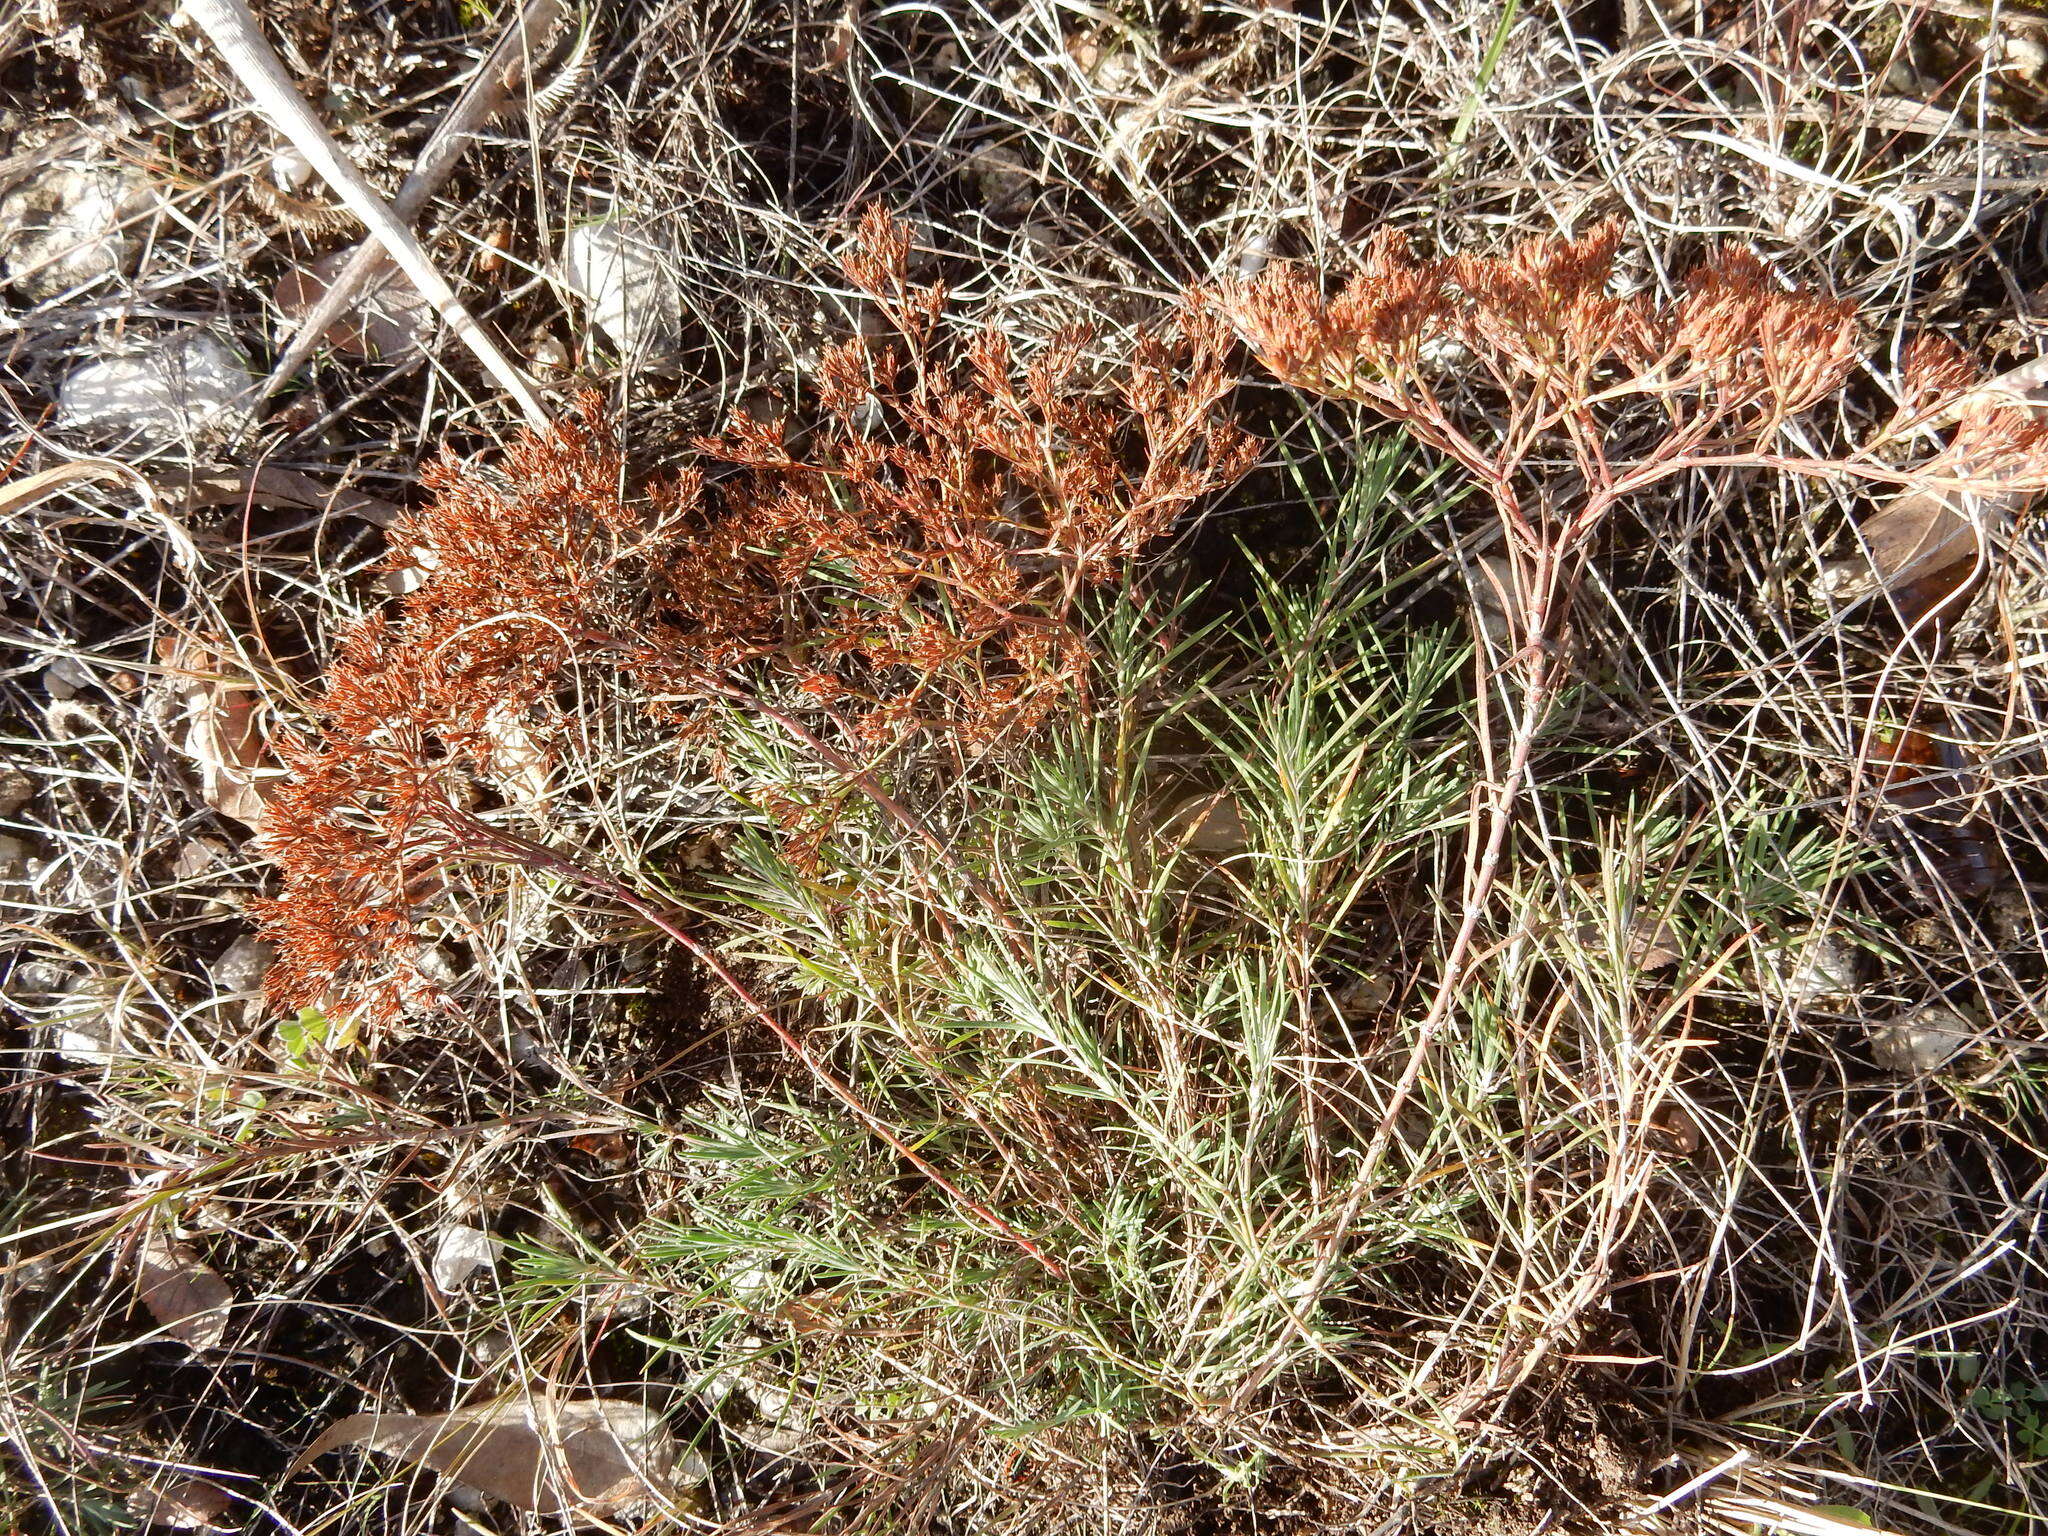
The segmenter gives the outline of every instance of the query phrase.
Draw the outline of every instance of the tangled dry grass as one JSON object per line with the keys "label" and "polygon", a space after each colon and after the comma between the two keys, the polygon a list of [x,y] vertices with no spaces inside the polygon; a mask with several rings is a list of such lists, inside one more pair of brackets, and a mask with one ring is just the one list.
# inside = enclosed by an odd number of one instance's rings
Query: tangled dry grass
{"label": "tangled dry grass", "polygon": [[[1475,7],[689,6],[634,0],[550,31],[523,91],[419,219],[426,246],[565,419],[525,441],[472,364],[430,332],[332,340],[296,391],[257,410],[129,438],[47,407],[81,363],[199,324],[262,368],[346,235],[193,31],[158,15],[24,8],[0,32],[10,178],[55,147],[149,173],[129,270],[8,311],[6,905],[0,1252],[0,1514],[22,1528],[496,1529],[569,1520],[733,1530],[2033,1531],[2048,1449],[2041,1235],[2044,566],[2027,509],[2043,472],[2032,410],[1979,386],[2038,348],[2041,21],[1967,6]],[[347,18],[279,5],[263,18],[355,162],[383,189],[507,18],[380,6]],[[638,1474],[598,1486],[559,1443],[520,1480],[319,1431],[370,1411],[537,1436],[594,1401],[633,1417]],[[609,332],[562,252],[596,229],[646,252],[664,324]]]}

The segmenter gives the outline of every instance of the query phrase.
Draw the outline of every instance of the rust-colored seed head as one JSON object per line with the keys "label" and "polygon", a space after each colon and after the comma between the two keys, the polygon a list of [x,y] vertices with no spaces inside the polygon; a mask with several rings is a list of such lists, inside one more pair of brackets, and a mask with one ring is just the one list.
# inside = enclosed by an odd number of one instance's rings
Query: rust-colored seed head
{"label": "rust-colored seed head", "polygon": [[[871,209],[843,266],[895,331],[884,345],[853,339],[829,350],[819,369],[819,421],[796,451],[779,424],[741,418],[698,450],[723,472],[714,496],[695,469],[666,485],[630,493],[625,455],[591,399],[549,433],[523,438],[493,472],[446,458],[423,477],[431,499],[392,530],[392,563],[428,572],[392,617],[346,635],[327,674],[318,728],[291,750],[292,775],[270,811],[265,843],[284,880],[262,916],[281,953],[269,990],[278,1006],[336,1006],[374,1024],[432,1001],[417,963],[416,913],[459,867],[518,854],[519,844],[476,806],[509,729],[545,753],[575,740],[578,709],[629,700],[686,734],[702,724],[708,704],[761,699],[841,732],[848,744],[885,749],[927,731],[976,745],[1035,726],[1083,687],[1089,654],[1074,603],[1250,465],[1256,449],[1218,410],[1231,383],[1228,328],[1193,304],[1099,383],[1086,359],[1094,338],[1076,329],[1053,336],[1020,367],[1007,340],[990,332],[956,346],[943,335],[944,289],[908,282],[909,231]],[[773,809],[797,841],[825,835],[788,802]]]}

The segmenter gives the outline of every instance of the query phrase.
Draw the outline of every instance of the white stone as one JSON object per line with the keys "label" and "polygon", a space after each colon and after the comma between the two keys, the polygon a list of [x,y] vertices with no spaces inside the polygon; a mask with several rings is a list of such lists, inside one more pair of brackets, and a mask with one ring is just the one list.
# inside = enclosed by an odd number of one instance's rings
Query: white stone
{"label": "white stone", "polygon": [[680,344],[681,291],[674,270],[675,255],[670,244],[644,224],[615,216],[570,229],[563,246],[562,271],[564,282],[585,300],[591,322],[623,353],[632,359],[661,358],[676,351]]}
{"label": "white stone", "polygon": [[15,967],[8,979],[8,995],[12,998],[38,998],[45,1000],[67,993],[75,987],[80,978],[78,972],[63,964],[46,960],[30,960]]}
{"label": "white stone", "polygon": [[463,972],[450,951],[444,945],[428,944],[419,947],[415,957],[415,964],[420,975],[429,985],[443,989],[452,988],[461,980]]}
{"label": "white stone", "polygon": [[1974,1045],[1978,1030],[1975,1021],[1947,1004],[1930,1004],[1870,1028],[1871,1055],[1882,1069],[1905,1075],[1923,1076],[1936,1072]]}
{"label": "white stone", "polygon": [[275,958],[275,947],[269,943],[250,936],[244,936],[235,940],[212,966],[211,973],[214,984],[221,994],[230,995],[254,993],[260,987]]}
{"label": "white stone", "polygon": [[432,1278],[437,1288],[444,1292],[456,1291],[479,1271],[494,1265],[500,1244],[488,1234],[472,1226],[457,1224],[442,1229],[431,1265]]}
{"label": "white stone", "polygon": [[92,670],[73,658],[60,656],[44,669],[41,679],[46,692],[52,699],[71,699],[95,685],[96,677]]}
{"label": "white stone", "polygon": [[0,817],[11,817],[23,809],[34,796],[37,786],[35,779],[25,771],[15,766],[0,767]]}
{"label": "white stone", "polygon": [[294,147],[286,146],[274,151],[269,162],[270,173],[277,186],[288,192],[295,192],[307,185],[313,177],[313,168],[303,153]]}
{"label": "white stone", "polygon": [[119,225],[147,208],[151,190],[148,179],[132,168],[113,166],[59,165],[52,166],[0,199],[0,279],[26,300],[39,302],[119,273],[135,244]]}
{"label": "white stone", "polygon": [[101,1007],[89,1005],[58,1020],[54,1045],[58,1055],[66,1060],[80,1064],[101,1065],[112,1061],[120,1052],[122,1040],[115,1014]]}
{"label": "white stone", "polygon": [[212,430],[229,431],[245,419],[240,399],[254,382],[240,355],[205,330],[192,329],[170,335],[145,352],[93,362],[73,371],[60,389],[58,425],[69,429],[90,428],[167,441]]}
{"label": "white stone", "polygon": [[1850,997],[1860,990],[1864,968],[1862,953],[1844,937],[1832,932],[1809,930],[1792,937],[1770,957],[1783,1001],[1801,1006]]}

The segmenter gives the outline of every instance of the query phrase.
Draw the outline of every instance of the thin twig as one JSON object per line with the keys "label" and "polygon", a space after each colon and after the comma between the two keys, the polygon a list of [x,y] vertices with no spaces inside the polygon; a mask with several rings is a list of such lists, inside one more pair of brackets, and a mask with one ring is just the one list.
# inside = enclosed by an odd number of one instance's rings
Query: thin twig
{"label": "thin twig", "polygon": [[420,293],[518,405],[531,426],[544,431],[551,418],[530,385],[458,297],[418,240],[354,167],[296,90],[245,0],[188,0],[185,9],[250,93],[255,105],[302,154],[390,253]]}
{"label": "thin twig", "polygon": [[[512,84],[526,78],[533,52],[562,14],[561,0],[531,0],[499,40],[422,149],[412,169],[391,201],[391,213],[409,226],[453,170],[477,130],[504,108]],[[367,285],[388,269],[390,259],[382,243],[373,236],[358,246],[302,320],[268,376],[256,387],[252,403],[261,403],[290,381],[318,347],[323,336]]]}

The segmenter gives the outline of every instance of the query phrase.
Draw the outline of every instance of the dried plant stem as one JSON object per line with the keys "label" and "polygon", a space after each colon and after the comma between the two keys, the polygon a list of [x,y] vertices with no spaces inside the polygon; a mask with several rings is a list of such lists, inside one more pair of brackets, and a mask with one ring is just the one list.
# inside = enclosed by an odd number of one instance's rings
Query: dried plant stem
{"label": "dried plant stem", "polygon": [[189,0],[185,8],[250,93],[256,106],[305,157],[397,262],[420,293],[512,398],[534,430],[544,430],[551,418],[530,385],[465,306],[414,235],[352,165],[294,87],[246,0]]}
{"label": "dried plant stem", "polygon": [[[960,859],[956,851],[931,831],[926,824],[885,789],[871,771],[810,731],[801,721],[751,695],[734,690],[719,690],[719,696],[743,704],[783,727],[827,767],[842,775],[872,802],[955,873],[1000,927],[1013,953],[1022,956],[1027,947],[1007,904]],[[949,931],[954,925],[944,910],[934,909],[939,920]]]}
{"label": "dried plant stem", "polygon": [[[533,52],[562,14],[562,0],[530,0],[499,40],[431,136],[390,204],[393,216],[409,225],[453,170],[474,133],[505,107],[510,86],[525,74]],[[255,392],[254,401],[266,399],[291,380],[320,344],[324,334],[355,301],[358,294],[385,269],[391,260],[382,243],[374,237],[361,243],[310,310],[303,316],[286,348]]]}
{"label": "dried plant stem", "polygon": [[1442,974],[1427,1013],[1361,1162],[1361,1178],[1370,1178],[1386,1149],[1400,1111],[1413,1090],[1431,1046],[1450,1013],[1466,973],[1475,940],[1494,887],[1517,804],[1529,783],[1533,745],[1554,694],[1554,676],[1547,675],[1531,683],[1510,744],[1505,774],[1489,799],[1485,838],[1468,879],[1460,924],[1445,957]]}

